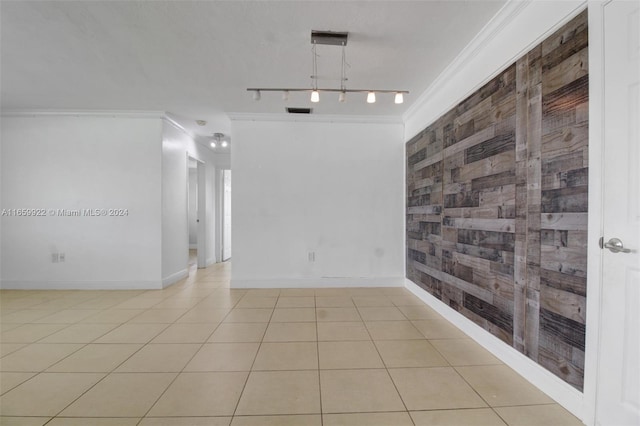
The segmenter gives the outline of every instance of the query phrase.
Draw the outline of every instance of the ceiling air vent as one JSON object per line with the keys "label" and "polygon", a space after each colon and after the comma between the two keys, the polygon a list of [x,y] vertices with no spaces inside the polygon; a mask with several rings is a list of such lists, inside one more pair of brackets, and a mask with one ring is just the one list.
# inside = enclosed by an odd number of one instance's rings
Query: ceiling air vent
{"label": "ceiling air vent", "polygon": [[287,107],[286,110],[288,113],[293,114],[311,114],[312,110],[311,108],[301,108],[291,107]]}
{"label": "ceiling air vent", "polygon": [[348,32],[319,31],[312,30],[311,37],[311,43],[315,44],[345,46],[347,45],[348,36]]}

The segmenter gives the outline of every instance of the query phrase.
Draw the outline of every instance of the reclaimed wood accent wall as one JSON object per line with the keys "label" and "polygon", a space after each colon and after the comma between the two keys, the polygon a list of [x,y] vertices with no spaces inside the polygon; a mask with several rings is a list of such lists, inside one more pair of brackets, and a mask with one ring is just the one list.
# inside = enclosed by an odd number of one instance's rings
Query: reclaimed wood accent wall
{"label": "reclaimed wood accent wall", "polygon": [[583,389],[585,337],[588,155],[588,54],[587,15],[584,11],[420,133],[407,143],[407,277],[440,300],[529,357],[578,389]]}

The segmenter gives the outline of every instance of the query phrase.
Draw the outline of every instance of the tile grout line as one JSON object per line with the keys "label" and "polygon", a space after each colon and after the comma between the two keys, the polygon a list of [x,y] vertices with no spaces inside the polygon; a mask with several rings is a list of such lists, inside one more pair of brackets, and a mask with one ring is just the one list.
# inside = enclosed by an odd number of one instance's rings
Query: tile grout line
{"label": "tile grout line", "polygon": [[[363,318],[358,306],[354,303],[356,309],[362,320],[368,333],[372,343],[383,365],[389,379],[393,385],[399,398],[402,403],[408,416],[414,426],[415,424],[406,404],[394,380],[390,373],[386,363],[381,355],[373,337]],[[403,316],[405,314],[400,311]]]}
{"label": "tile grout line", "polygon": [[[236,302],[225,316],[221,322],[216,326],[209,336],[204,342],[200,344],[200,348],[193,353],[189,360],[185,363],[180,372],[178,372],[168,385],[144,414],[140,419],[137,424],[140,424],[147,416],[178,378],[184,371],[186,367],[193,359],[197,354],[204,346],[207,342],[209,338],[213,335],[220,325],[233,309],[233,306],[237,305],[238,302]],[[176,324],[178,320],[188,313],[192,309],[196,306],[191,308],[181,316],[172,323]],[[167,326],[164,330],[154,337],[155,338],[161,333],[171,326]]]}
{"label": "tile grout line", "polygon": [[[261,348],[272,318],[275,311],[275,307],[280,297],[280,291],[278,291],[278,295],[269,319],[269,322],[267,322],[267,325],[264,330],[255,355],[248,372],[246,378],[231,416],[231,423],[233,420],[236,416],[237,410],[249,380],[251,376],[252,371]],[[247,296],[248,292],[243,295],[236,305],[237,306],[243,298]]]}
{"label": "tile grout line", "polygon": [[315,319],[316,339],[317,364],[318,370],[318,387],[319,393],[320,415],[320,425],[324,426],[324,413],[322,397],[322,383],[320,365],[320,353],[319,349],[320,343],[318,324],[317,297],[314,290],[314,298],[313,296],[314,304],[314,315]]}

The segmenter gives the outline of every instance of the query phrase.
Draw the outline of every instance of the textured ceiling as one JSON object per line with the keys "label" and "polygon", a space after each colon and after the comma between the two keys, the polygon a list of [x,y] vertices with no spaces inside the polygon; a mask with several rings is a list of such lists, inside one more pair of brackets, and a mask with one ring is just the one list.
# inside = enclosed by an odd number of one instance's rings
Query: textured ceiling
{"label": "textured ceiling", "polygon": [[[285,106],[313,107],[316,114],[401,116],[438,75],[472,39],[501,7],[505,1],[118,1],[4,1],[0,2],[1,28],[1,105],[4,110],[99,110],[166,111],[194,134],[205,137],[215,132],[229,133],[229,113],[283,113]],[[312,68],[310,33],[312,29],[350,32],[346,49],[348,89],[401,89],[410,91],[403,105],[394,105],[392,95],[379,95],[377,104],[366,104],[364,95],[352,93],[344,104],[338,103],[336,94],[323,94],[320,104],[311,104],[306,93],[292,94],[286,103],[279,93],[264,93],[260,102],[254,102],[246,87],[310,87]],[[318,46],[319,87],[339,88],[341,48],[333,46]],[[209,123],[202,128],[194,123],[199,118]]]}

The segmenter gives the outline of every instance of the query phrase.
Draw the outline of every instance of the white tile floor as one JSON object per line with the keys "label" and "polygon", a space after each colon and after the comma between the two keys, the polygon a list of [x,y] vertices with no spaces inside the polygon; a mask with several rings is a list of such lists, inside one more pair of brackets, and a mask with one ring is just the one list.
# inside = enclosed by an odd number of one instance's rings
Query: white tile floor
{"label": "white tile floor", "polygon": [[192,271],[190,277],[162,291],[0,291],[0,424],[5,425],[332,425],[580,425],[578,420],[402,288],[374,288],[229,290],[230,263]]}

